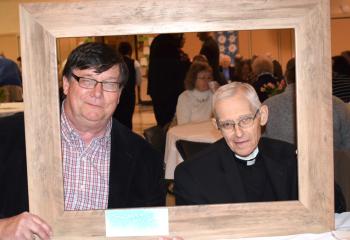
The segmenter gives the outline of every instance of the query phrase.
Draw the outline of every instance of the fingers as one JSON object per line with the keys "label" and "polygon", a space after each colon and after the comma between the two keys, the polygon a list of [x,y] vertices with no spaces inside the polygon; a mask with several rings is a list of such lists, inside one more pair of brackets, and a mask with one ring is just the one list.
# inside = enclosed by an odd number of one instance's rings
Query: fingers
{"label": "fingers", "polygon": [[33,215],[33,220],[37,225],[36,224],[37,229],[34,230],[34,234],[35,232],[41,239],[45,239],[45,240],[50,238],[52,234],[52,228],[42,219],[39,216]]}
{"label": "fingers", "polygon": [[26,212],[16,216],[17,220],[14,226],[12,227],[14,227],[13,232],[14,230],[15,235],[14,239],[22,239],[31,240],[35,239],[35,235],[37,235],[42,240],[49,240],[52,233],[51,229],[42,219],[35,215]]}
{"label": "fingers", "polygon": [[32,222],[36,224],[33,224],[30,228],[31,232],[39,237],[40,237],[41,240],[49,240],[51,235],[51,233],[48,227],[49,226],[44,226],[47,224],[43,223],[38,223],[34,221]]}

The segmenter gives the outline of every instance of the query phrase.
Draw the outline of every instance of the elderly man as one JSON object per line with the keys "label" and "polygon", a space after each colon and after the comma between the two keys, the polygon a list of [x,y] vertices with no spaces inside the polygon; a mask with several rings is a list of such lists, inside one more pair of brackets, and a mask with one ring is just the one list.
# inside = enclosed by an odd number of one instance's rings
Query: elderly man
{"label": "elderly man", "polygon": [[[156,206],[165,205],[165,194],[163,182],[163,168],[161,155],[150,146],[146,141],[111,117],[118,103],[121,92],[126,83],[127,76],[126,67],[121,57],[113,49],[102,43],[86,43],[76,48],[69,56],[63,72],[63,88],[66,98],[62,104],[61,113],[61,134],[62,144],[64,199],[65,210],[88,210],[114,208],[126,208]],[[9,217],[28,209],[27,198],[23,196],[23,192],[27,192],[26,177],[16,175],[16,171],[25,171],[24,130],[22,133],[8,138],[2,138],[7,147],[1,147],[0,155],[9,158],[3,161],[11,165],[13,161],[20,164],[7,168],[12,170],[5,173],[8,185],[12,184],[11,188],[7,187],[6,195],[2,195],[0,210],[3,217]],[[36,229],[30,228],[25,224],[21,225],[17,224],[12,230],[13,237],[19,231],[24,231],[30,236],[37,233]],[[15,151],[10,147],[14,145],[19,146]],[[5,129],[11,129],[11,124],[5,125]],[[49,235],[49,227],[46,231]]]}
{"label": "elderly man", "polygon": [[261,138],[261,128],[268,121],[268,108],[260,103],[259,99],[253,87],[244,83],[234,82],[219,88],[213,96],[213,107],[217,125],[224,137],[197,155],[192,159],[181,164],[175,169],[175,181],[174,190],[177,204],[181,205],[194,204],[207,204],[290,200],[294,200],[298,198],[297,183],[297,160],[294,145],[276,140]]}

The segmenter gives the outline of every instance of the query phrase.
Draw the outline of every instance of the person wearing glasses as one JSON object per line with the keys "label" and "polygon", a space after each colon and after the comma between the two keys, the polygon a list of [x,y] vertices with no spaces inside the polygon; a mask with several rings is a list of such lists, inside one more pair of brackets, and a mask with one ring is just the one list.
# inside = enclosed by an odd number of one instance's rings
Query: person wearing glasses
{"label": "person wearing glasses", "polygon": [[[142,138],[111,117],[118,103],[120,95],[127,80],[127,68],[120,55],[112,48],[102,43],[87,43],[79,46],[70,53],[63,72],[63,91],[66,96],[61,106],[61,135],[64,199],[64,206],[66,211],[91,210],[113,208],[127,208],[157,206],[165,206],[165,193],[163,165],[163,160],[160,153],[155,150]],[[21,216],[22,212],[28,211],[28,197],[23,116],[13,116],[1,119],[0,160],[0,219],[0,235],[0,239],[31,239],[35,234],[47,240],[51,230],[44,220],[40,223],[37,216],[26,213]],[[30,219],[27,221],[17,221],[21,219]],[[15,215],[20,216],[16,218],[10,218]],[[38,224],[45,227],[39,228]]]}
{"label": "person wearing glasses", "polygon": [[200,152],[191,159],[180,164],[175,170],[174,189],[177,205],[231,203],[246,202],[275,201],[286,200],[296,200],[298,196],[297,183],[297,164],[296,151],[294,145],[280,141],[261,137],[261,128],[268,122],[268,107],[260,103],[257,93],[251,85],[239,82],[234,82],[220,87],[213,96],[213,106],[216,123],[224,138],[219,140],[206,149]]}
{"label": "person wearing glasses", "polygon": [[63,155],[65,210],[81,210],[104,209],[108,208],[161,206],[165,204],[165,189],[162,181],[163,177],[163,167],[161,155],[149,145],[146,141],[112,118],[113,113],[118,104],[120,96],[127,80],[127,67],[122,58],[115,50],[102,43],[87,43],[76,48],[69,56],[63,72],[63,90],[66,98],[62,105],[61,122],[61,130]]}

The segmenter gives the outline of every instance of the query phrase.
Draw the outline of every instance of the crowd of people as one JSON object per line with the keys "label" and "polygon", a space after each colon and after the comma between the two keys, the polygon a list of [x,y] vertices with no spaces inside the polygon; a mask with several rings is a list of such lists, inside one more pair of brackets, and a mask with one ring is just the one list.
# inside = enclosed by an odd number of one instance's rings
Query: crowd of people
{"label": "crowd of people", "polygon": [[[203,42],[200,52],[191,60],[182,49],[185,40],[183,34],[160,34],[152,41],[148,74],[148,92],[151,97],[158,126],[164,127],[173,122],[179,125],[213,119],[224,137],[190,160],[180,164],[175,171],[174,191],[177,205],[273,201],[298,199],[298,185],[296,145],[295,81],[295,58],[289,61],[283,75],[279,63],[267,56],[255,56],[251,59],[236,58],[234,67],[226,56],[220,57],[218,46],[209,33],[199,33],[198,37]],[[64,209],[73,211],[118,208],[165,206],[166,191],[162,155],[141,137],[132,132],[132,117],[135,105],[135,86],[141,83],[140,63],[131,58],[132,49],[130,44],[124,42],[119,44],[118,51],[103,43],[84,43],[70,53],[62,73],[64,99],[62,99],[60,120],[61,128],[64,196]],[[2,195],[0,199],[0,239],[33,239],[36,235],[41,239],[48,239],[54,234],[46,220],[28,212],[28,195],[23,114],[16,114],[8,117],[0,118],[0,188]],[[350,109],[347,103],[350,99],[349,52],[344,52],[342,56],[333,57],[333,109],[334,149],[350,150]],[[340,187],[335,185],[335,210],[340,213],[347,208]]]}

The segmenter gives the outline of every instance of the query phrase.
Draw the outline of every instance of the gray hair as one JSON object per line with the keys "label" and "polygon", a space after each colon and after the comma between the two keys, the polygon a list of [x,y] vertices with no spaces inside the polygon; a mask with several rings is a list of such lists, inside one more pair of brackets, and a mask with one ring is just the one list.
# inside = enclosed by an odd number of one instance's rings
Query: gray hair
{"label": "gray hair", "polygon": [[261,103],[255,90],[250,84],[239,82],[233,82],[222,86],[217,90],[213,96],[212,104],[212,108],[214,113],[214,115],[217,119],[216,109],[215,108],[217,102],[226,98],[233,97],[239,92],[243,91],[242,92],[249,102],[254,109],[255,110],[259,109],[261,105]]}
{"label": "gray hair", "polygon": [[268,57],[262,56],[257,56],[252,63],[252,70],[255,75],[259,75],[266,72],[273,73],[274,70],[273,65],[272,59]]}

